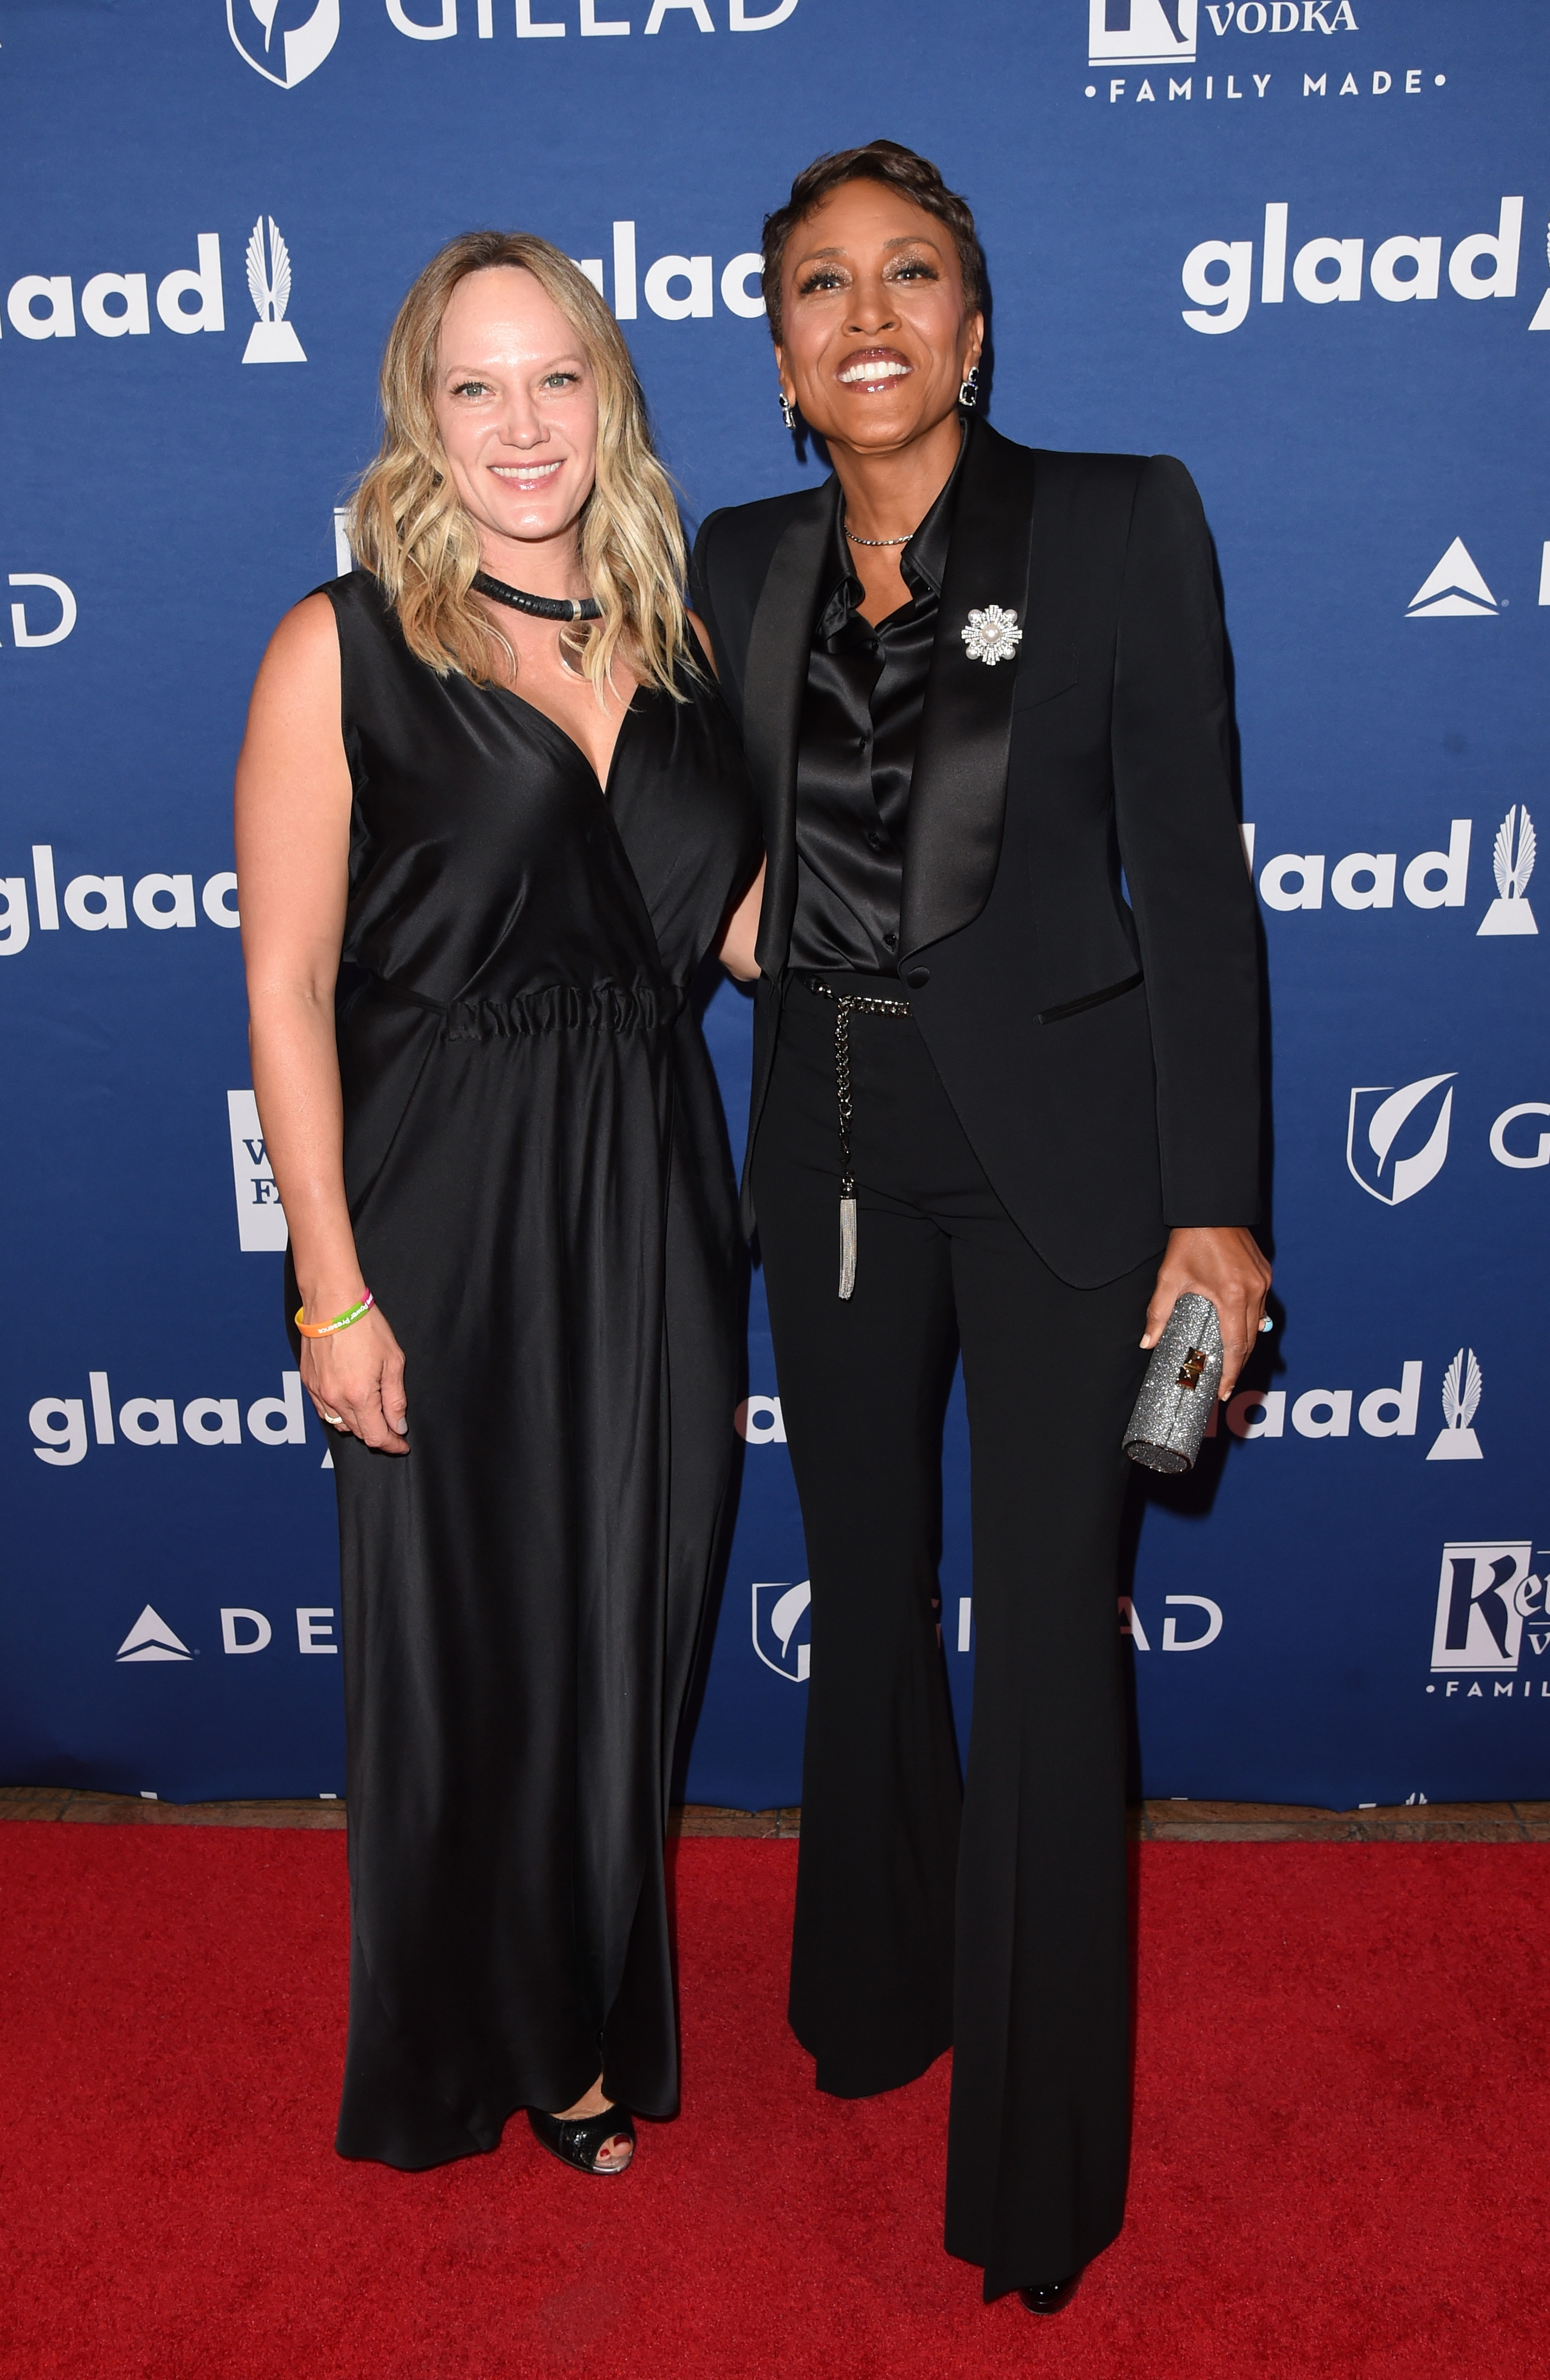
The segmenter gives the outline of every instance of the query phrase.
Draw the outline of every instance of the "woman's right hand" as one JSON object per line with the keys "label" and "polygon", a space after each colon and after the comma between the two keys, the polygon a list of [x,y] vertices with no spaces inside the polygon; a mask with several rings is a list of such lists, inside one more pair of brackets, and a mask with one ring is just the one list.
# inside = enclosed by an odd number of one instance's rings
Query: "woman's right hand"
{"label": "woman's right hand", "polygon": [[304,1338],[300,1358],[301,1378],[322,1420],[331,1427],[344,1428],[377,1451],[408,1453],[405,1357],[381,1309],[374,1306],[359,1321],[323,1339]]}

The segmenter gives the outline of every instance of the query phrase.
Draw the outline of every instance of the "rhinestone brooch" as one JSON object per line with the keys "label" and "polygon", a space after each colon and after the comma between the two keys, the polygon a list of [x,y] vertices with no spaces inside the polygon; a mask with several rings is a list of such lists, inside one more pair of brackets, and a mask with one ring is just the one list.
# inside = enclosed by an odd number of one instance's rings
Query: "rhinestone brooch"
{"label": "rhinestone brooch", "polygon": [[991,666],[1014,658],[1023,635],[1016,612],[994,604],[970,611],[968,625],[960,631],[969,658]]}

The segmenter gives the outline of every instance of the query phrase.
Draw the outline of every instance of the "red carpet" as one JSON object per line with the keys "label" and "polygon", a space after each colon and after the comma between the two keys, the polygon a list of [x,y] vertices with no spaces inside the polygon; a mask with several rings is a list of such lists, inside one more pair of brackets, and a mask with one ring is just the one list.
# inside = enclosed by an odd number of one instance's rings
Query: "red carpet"
{"label": "red carpet", "polygon": [[976,2275],[939,2249],[946,2069],[870,2104],[821,2100],[780,2014],[795,1849],[780,1842],[688,1841],[677,1864],[687,2112],[675,2126],[643,2129],[638,2171],[616,2184],[573,2177],[542,2155],[519,2119],[500,2154],[421,2178],[339,2163],[329,2146],[343,2033],[346,1951],[343,1838],[299,1832],[8,1824],[0,1828],[0,2201],[4,2213],[0,2373],[19,2380],[510,2380],[594,2372],[657,2378],[1052,2374],[1068,2380],[1227,2380],[1315,2374],[1335,2380],[1520,2380],[1550,2364],[1544,2277],[1550,2266],[1550,1850],[1536,1846],[1150,1845],[1142,1852],[1139,2120],[1130,2226],[1062,2317],[1037,2323],[1012,2299],[984,2310]]}

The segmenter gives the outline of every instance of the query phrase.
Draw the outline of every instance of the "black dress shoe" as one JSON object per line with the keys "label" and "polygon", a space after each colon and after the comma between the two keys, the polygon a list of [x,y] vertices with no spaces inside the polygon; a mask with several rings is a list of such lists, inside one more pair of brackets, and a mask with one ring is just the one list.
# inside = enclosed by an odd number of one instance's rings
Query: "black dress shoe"
{"label": "black dress shoe", "polygon": [[1080,2271],[1061,2281],[1045,2286],[1021,2288],[1018,2293],[1024,2306],[1032,2313],[1047,2315],[1056,2313],[1068,2304],[1075,2293],[1080,2278]]}
{"label": "black dress shoe", "polygon": [[[534,2108],[527,2111],[529,2123],[536,2139],[550,2153],[580,2172],[608,2177],[629,2170],[636,2139],[633,2123],[628,2110],[616,2105],[586,2118],[558,2117]],[[610,2140],[617,2135],[629,2142],[632,2156],[620,2165],[600,2165],[598,2159]]]}

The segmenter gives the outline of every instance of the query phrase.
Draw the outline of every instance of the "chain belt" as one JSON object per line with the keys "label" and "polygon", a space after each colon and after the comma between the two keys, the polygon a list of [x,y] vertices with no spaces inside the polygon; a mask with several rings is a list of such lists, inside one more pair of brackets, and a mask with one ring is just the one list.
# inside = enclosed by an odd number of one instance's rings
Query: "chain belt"
{"label": "chain belt", "polygon": [[852,1014],[859,1014],[907,1017],[911,1014],[909,1000],[840,992],[823,978],[810,975],[803,978],[811,993],[832,1000],[836,1008],[836,1062],[841,1166],[840,1187],[840,1255],[838,1295],[842,1301],[852,1297],[856,1275],[858,1242],[858,1210],[851,1163],[850,1129],[853,1114],[849,1026]]}

